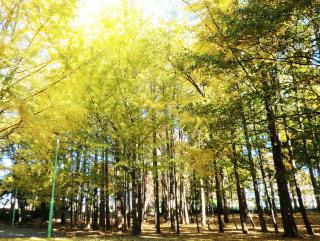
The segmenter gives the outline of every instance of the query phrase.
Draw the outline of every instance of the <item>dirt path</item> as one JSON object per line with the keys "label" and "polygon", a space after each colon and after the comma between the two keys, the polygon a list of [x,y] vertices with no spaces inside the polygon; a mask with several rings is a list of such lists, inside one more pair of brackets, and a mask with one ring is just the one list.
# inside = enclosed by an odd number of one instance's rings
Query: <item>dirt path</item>
{"label": "dirt path", "polygon": [[0,228],[0,238],[18,238],[37,237],[46,237],[47,233],[46,234],[46,230],[42,230],[30,228]]}
{"label": "dirt path", "polygon": [[[236,229],[233,223],[226,224],[225,229],[225,233],[217,233],[218,228],[215,220],[211,220],[211,231],[206,227],[200,227],[200,234],[197,233],[197,229],[195,224],[189,225],[181,225],[179,236],[172,231],[169,224],[165,223],[161,224],[161,235],[156,235],[154,227],[154,220],[149,219],[144,222],[142,236],[138,237],[132,237],[129,230],[127,233],[108,232],[81,230],[72,230],[67,227],[55,226],[56,231],[54,232],[53,237],[80,238],[80,240],[97,240],[96,238],[103,240],[130,240],[134,241],[143,240],[161,240],[168,241],[172,240],[205,241],[213,240],[220,241],[243,240],[255,241],[264,240],[285,240],[281,233],[277,234],[273,233],[273,226],[269,223],[268,225],[269,233],[263,233],[259,231],[259,225],[254,229],[249,225],[250,234],[246,235],[242,234],[241,231]],[[7,240],[11,238],[28,238],[32,237],[39,238],[45,238],[47,234],[46,228],[34,228],[32,226],[29,228],[20,228],[0,227],[0,238]],[[292,239],[285,239],[292,241],[301,240],[320,241],[320,221],[318,213],[310,213],[310,220],[313,225],[313,229],[316,235],[312,236],[307,235],[300,215],[296,215],[296,218],[300,235],[300,238]],[[258,219],[255,214],[254,219],[255,223],[258,224]],[[238,217],[236,217],[239,229],[240,228]],[[280,232],[283,228],[279,224]],[[281,225],[280,217],[278,221]]]}

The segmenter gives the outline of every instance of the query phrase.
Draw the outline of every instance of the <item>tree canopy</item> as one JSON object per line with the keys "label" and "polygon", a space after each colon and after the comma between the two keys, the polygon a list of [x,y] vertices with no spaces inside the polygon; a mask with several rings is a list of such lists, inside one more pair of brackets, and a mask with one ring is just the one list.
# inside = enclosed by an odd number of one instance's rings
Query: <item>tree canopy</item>
{"label": "tree canopy", "polygon": [[[59,216],[62,224],[77,228],[130,231],[135,235],[141,234],[144,220],[154,218],[155,232],[160,233],[162,224],[168,222],[173,230],[178,233],[181,224],[187,225],[191,222],[210,228],[210,219],[217,215],[219,232],[223,232],[231,214],[239,213],[242,233],[248,233],[247,220],[252,220],[249,210],[253,210],[258,219],[261,231],[273,230],[295,238],[300,231],[296,226],[297,212],[302,218],[305,232],[311,235],[315,234],[308,215],[310,209],[320,210],[320,147],[319,132],[320,2],[307,0],[287,1],[276,0],[214,1],[201,0],[177,1],[176,10],[156,19],[149,16],[137,1],[124,0],[100,6],[92,16],[82,19],[84,12],[83,1],[23,0],[10,0],[0,2],[0,143],[3,175],[0,189],[3,200],[11,200],[11,221],[16,207],[20,210],[15,221],[20,223],[27,222],[27,212],[35,212],[44,224],[47,218],[52,185],[56,139],[60,141],[55,201],[55,216]],[[281,223],[276,218],[280,210]]]}

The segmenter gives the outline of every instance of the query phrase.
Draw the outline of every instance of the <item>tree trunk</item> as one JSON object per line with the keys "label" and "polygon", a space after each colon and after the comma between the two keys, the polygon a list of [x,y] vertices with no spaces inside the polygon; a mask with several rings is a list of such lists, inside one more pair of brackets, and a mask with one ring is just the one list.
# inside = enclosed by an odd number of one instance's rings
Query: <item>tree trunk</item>
{"label": "tree trunk", "polygon": [[[74,215],[74,227],[77,228],[79,224],[80,208],[78,207],[82,205],[81,203],[80,205],[82,193],[82,184],[77,181],[76,180],[77,197],[78,195],[79,199],[75,199],[75,205],[74,210],[75,208]],[[80,167],[81,160],[80,151],[77,151],[76,158],[76,170],[75,172],[77,176],[81,176]],[[82,164],[85,165],[85,164],[86,163]]]}
{"label": "tree trunk", "polygon": [[183,214],[183,189],[184,185],[183,172],[184,171],[180,170],[182,174],[179,175],[180,184],[179,187],[179,216],[180,224],[185,224],[185,218]]}
{"label": "tree trunk", "polygon": [[93,196],[93,200],[92,204],[93,208],[92,225],[92,229],[95,230],[97,230],[99,228],[98,225],[98,215],[99,211],[97,210],[99,210],[98,205],[98,197],[97,192],[98,194],[98,189],[96,188],[94,188]]}
{"label": "tree trunk", "polygon": [[141,234],[142,230],[141,231],[142,226],[143,216],[143,203],[142,196],[143,198],[142,191],[142,171],[140,168],[138,171],[138,179],[137,177],[138,185],[137,184],[138,192],[137,200],[138,216],[138,224],[139,234]]}
{"label": "tree trunk", "polygon": [[248,230],[246,222],[246,212],[243,197],[241,187],[239,174],[238,167],[237,156],[236,147],[234,143],[232,144],[233,154],[232,160],[233,164],[235,177],[236,181],[236,185],[238,200],[239,205],[240,219],[242,231],[244,234],[248,234]]}
{"label": "tree trunk", "polygon": [[[122,199],[123,189],[121,184],[120,167],[118,166],[116,166],[114,170],[115,170],[115,194],[116,192],[115,201],[115,221],[116,231],[122,230]],[[116,139],[114,149],[115,147],[115,162],[118,163],[120,162],[120,149],[119,140],[118,142]]]}
{"label": "tree trunk", "polygon": [[100,166],[100,186],[101,184],[100,193],[100,207],[99,214],[100,212],[99,221],[99,226],[102,231],[105,231],[106,229],[106,216],[105,218],[106,210],[105,204],[106,200],[106,185],[105,187],[106,182],[106,178],[105,165],[106,165],[105,154],[103,150],[102,155],[102,162]]}
{"label": "tree trunk", "polygon": [[221,189],[223,204],[223,211],[224,219],[224,223],[229,223],[228,207],[227,202],[225,190],[224,183],[224,178],[225,180],[223,170],[221,167],[220,171],[221,185]]}
{"label": "tree trunk", "polygon": [[66,223],[66,213],[68,208],[65,202],[65,198],[62,198],[63,202],[62,200],[61,211],[61,225],[65,225]]}
{"label": "tree trunk", "polygon": [[132,186],[132,222],[132,234],[135,235],[139,235],[138,223],[137,208],[137,193],[136,176],[136,171],[134,168],[131,172]]}
{"label": "tree trunk", "polygon": [[163,171],[162,176],[162,198],[161,207],[162,213],[164,216],[165,222],[168,222],[169,215],[168,204],[169,203],[168,198],[168,190],[167,192],[168,187],[167,186],[166,175]]}
{"label": "tree trunk", "polygon": [[217,167],[216,160],[214,160],[214,166],[215,178],[216,190],[217,208],[218,221],[219,227],[219,232],[224,232],[224,224],[222,220],[222,198],[220,184],[219,175],[219,171]]}
{"label": "tree trunk", "polygon": [[290,180],[289,184],[291,196],[292,196],[293,206],[293,210],[295,213],[298,209],[299,211],[299,209],[296,198],[295,193],[295,185],[293,181],[294,180]]}
{"label": "tree trunk", "polygon": [[[316,179],[313,169],[313,167],[309,152],[307,145],[307,140],[304,132],[304,124],[303,124],[301,115],[299,115],[299,126],[302,131],[302,139],[303,143],[302,148],[304,155],[306,164],[307,164],[313,190],[317,205],[317,208],[320,212],[320,192],[319,185]],[[300,112],[300,110],[298,107],[298,111]]]}
{"label": "tree trunk", "polygon": [[140,235],[141,233],[141,225],[139,221],[139,213],[138,215],[139,210],[138,209],[140,205],[138,203],[138,198],[139,192],[138,194],[139,184],[140,181],[139,176],[140,174],[136,173],[139,171],[135,166],[136,166],[136,160],[135,145],[134,148],[132,156],[131,170],[132,188],[132,234],[136,236]]}
{"label": "tree trunk", "polygon": [[174,166],[174,182],[175,186],[174,184],[175,190],[174,189],[175,193],[175,213],[176,225],[175,223],[176,227],[176,233],[179,234],[180,232],[179,216],[178,199],[177,191],[178,189],[177,177],[175,176],[177,176],[176,167]]}
{"label": "tree trunk", "polygon": [[193,196],[192,194],[193,198],[193,204],[196,221],[197,232],[200,233],[199,221],[198,218],[198,207],[197,209],[198,205],[197,204],[198,200],[198,196],[199,196],[197,192],[197,183],[195,175],[195,173],[193,173]]}
{"label": "tree trunk", "polygon": [[[184,215],[185,224],[188,225],[190,224],[189,217],[188,206],[186,196],[186,185],[187,184],[183,183],[183,187],[182,200],[183,215]],[[182,180],[185,181],[185,180],[186,179]]]}
{"label": "tree trunk", "polygon": [[70,200],[70,228],[73,229],[74,227],[74,202],[72,197]]}
{"label": "tree trunk", "polygon": [[287,125],[286,118],[283,118],[283,120],[285,128],[286,138],[289,155],[289,160],[292,170],[292,178],[294,186],[295,186],[299,204],[299,210],[302,216],[306,229],[308,234],[312,235],[314,234],[309,220],[307,216],[306,210],[304,206],[304,205],[300,188],[296,179],[296,170],[293,153],[291,142],[291,139],[290,139]]}
{"label": "tree trunk", "polygon": [[127,231],[127,172],[126,170],[124,174],[123,187],[123,206],[122,210],[123,222],[123,230],[124,232]]}
{"label": "tree trunk", "polygon": [[281,143],[277,131],[276,126],[276,122],[273,109],[271,105],[271,94],[269,90],[264,89],[264,93],[265,93],[264,97],[265,107],[267,114],[268,127],[269,133],[272,149],[274,164],[276,172],[276,179],[277,183],[280,202],[280,207],[285,237],[297,237],[298,235],[297,229],[293,213],[288,187],[288,182],[287,180],[288,172],[282,158]]}
{"label": "tree trunk", "polygon": [[131,207],[130,203],[131,205],[130,196],[130,183],[129,176],[131,175],[127,175],[126,185],[127,187],[127,191],[126,189],[127,195],[126,194],[127,198],[127,207],[128,205],[127,211],[128,209],[127,214],[127,225],[129,229],[131,226]]}
{"label": "tree trunk", "polygon": [[[93,191],[93,197],[92,203],[93,209],[92,222],[92,226],[93,230],[97,230],[98,228],[98,212],[99,214],[98,207],[98,189],[96,186]],[[98,162],[97,164],[98,158],[98,154],[96,150],[95,153],[93,168],[92,169],[93,173],[97,173],[98,171]]]}
{"label": "tree trunk", "polygon": [[154,171],[153,169],[154,190],[154,194],[155,212],[155,221],[156,233],[159,234],[160,234],[161,230],[160,229],[160,215],[159,190],[159,186],[157,160],[157,147],[156,149],[157,141],[157,136],[156,131],[154,128],[152,136],[153,144],[153,149],[152,154]]}
{"label": "tree trunk", "polygon": [[204,184],[202,179],[200,177],[200,184],[201,200],[201,214],[202,226],[205,227],[206,225],[206,204],[204,188]]}
{"label": "tree trunk", "polygon": [[138,190],[136,170],[134,167],[132,171],[131,170],[132,184],[132,234],[136,236],[141,234],[140,233],[139,221],[138,212],[138,207],[137,203],[138,195]]}
{"label": "tree trunk", "polygon": [[[261,173],[264,186],[265,190],[265,193],[270,210],[270,214],[272,221],[274,227],[275,233],[279,233],[278,228],[277,222],[275,216],[276,209],[275,204],[276,203],[272,202],[268,192],[268,189],[266,180],[266,176],[262,161],[262,156],[260,148],[258,146],[258,152],[259,164]],[[273,191],[273,188],[272,189]]]}
{"label": "tree trunk", "polygon": [[109,160],[108,162],[109,154],[108,149],[105,149],[105,210],[106,226],[105,230],[109,231],[111,230],[110,213],[109,196]]}
{"label": "tree trunk", "polygon": [[263,216],[263,211],[261,206],[260,195],[258,188],[258,183],[257,179],[256,170],[253,158],[252,157],[252,151],[251,144],[249,138],[247,126],[247,122],[246,120],[244,110],[242,105],[241,107],[242,121],[244,134],[246,143],[246,147],[249,161],[250,171],[252,178],[253,185],[255,197],[255,201],[260,223],[262,233],[263,232],[267,232],[267,228],[266,223]]}
{"label": "tree trunk", "polygon": [[241,190],[242,194],[242,198],[244,203],[245,210],[246,220],[249,219],[251,224],[252,224],[253,229],[255,230],[255,224],[253,219],[251,213],[248,208],[246,196],[245,192],[245,188],[242,188]]}
{"label": "tree trunk", "polygon": [[205,194],[206,204],[206,213],[208,216],[207,220],[207,224],[208,230],[211,230],[211,225],[210,227],[211,222],[209,221],[211,221],[212,213],[210,209],[210,203],[211,201],[210,196],[212,192],[211,193],[212,189],[212,184],[210,179],[206,181],[205,193],[206,195]]}
{"label": "tree trunk", "polygon": [[314,193],[317,205],[317,208],[320,212],[320,190],[318,181],[316,179],[313,169],[312,161],[310,155],[308,148],[307,140],[305,130],[304,124],[302,118],[302,114],[298,93],[298,85],[295,80],[294,78],[293,81],[294,89],[297,101],[296,106],[296,110],[298,113],[298,121],[299,127],[302,132],[302,148],[305,159],[305,162],[307,165]]}
{"label": "tree trunk", "polygon": [[170,173],[169,190],[170,188],[169,193],[170,198],[169,201],[170,215],[170,219],[171,229],[174,230],[175,230],[175,224],[174,207],[174,189],[173,172],[172,167],[171,168]]}

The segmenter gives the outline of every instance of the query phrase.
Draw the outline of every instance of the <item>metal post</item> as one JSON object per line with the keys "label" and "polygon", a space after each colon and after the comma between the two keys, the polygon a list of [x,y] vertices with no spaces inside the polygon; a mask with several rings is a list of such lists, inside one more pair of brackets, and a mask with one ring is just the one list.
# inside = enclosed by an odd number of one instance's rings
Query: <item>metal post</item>
{"label": "metal post", "polygon": [[58,164],[59,146],[59,139],[57,139],[56,151],[56,155],[54,163],[54,171],[52,179],[52,191],[50,205],[49,219],[48,228],[48,238],[51,238],[52,229],[53,217],[53,215],[54,201],[55,191],[56,177],[58,169]]}

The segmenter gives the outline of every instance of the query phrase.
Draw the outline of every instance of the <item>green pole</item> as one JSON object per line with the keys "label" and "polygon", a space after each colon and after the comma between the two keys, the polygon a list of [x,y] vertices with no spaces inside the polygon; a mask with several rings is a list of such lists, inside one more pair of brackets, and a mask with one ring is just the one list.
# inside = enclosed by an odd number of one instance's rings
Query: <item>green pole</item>
{"label": "green pole", "polygon": [[15,192],[13,206],[12,221],[11,226],[14,227],[15,219],[15,213],[16,199],[17,193],[17,189],[16,187]]}
{"label": "green pole", "polygon": [[58,164],[59,146],[59,139],[57,139],[56,151],[56,155],[54,163],[54,171],[52,179],[52,191],[50,205],[49,219],[48,228],[48,238],[51,238],[52,229],[53,217],[53,215],[54,201],[55,191],[56,177],[58,169]]}

